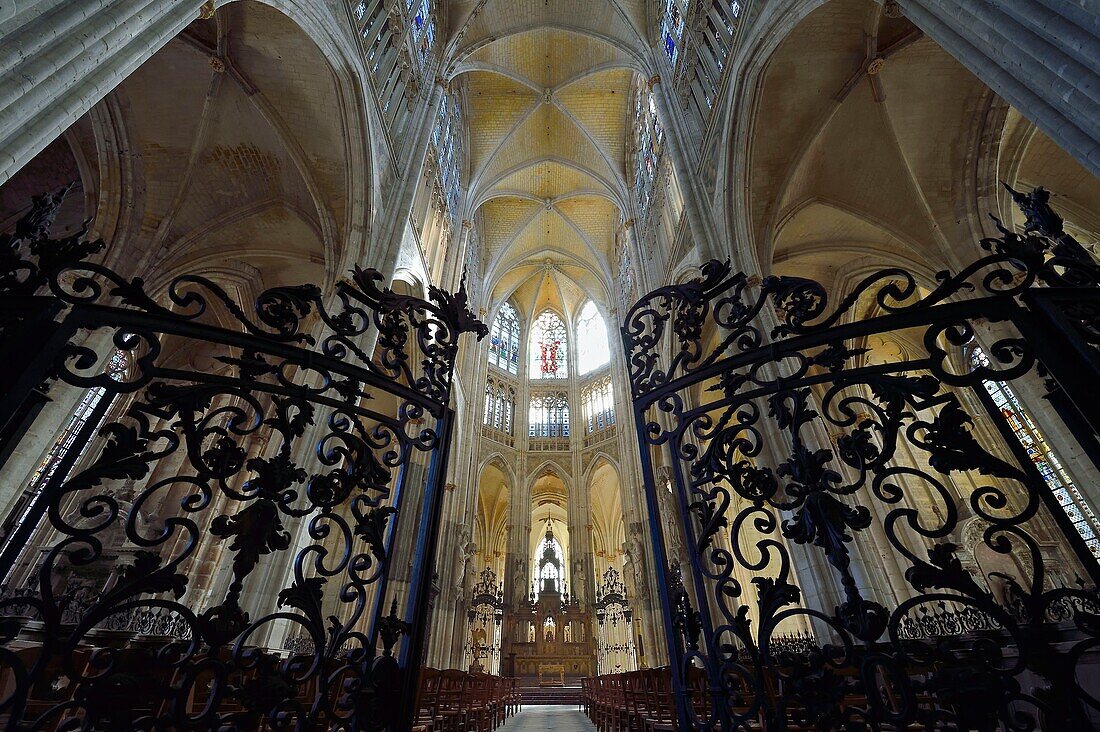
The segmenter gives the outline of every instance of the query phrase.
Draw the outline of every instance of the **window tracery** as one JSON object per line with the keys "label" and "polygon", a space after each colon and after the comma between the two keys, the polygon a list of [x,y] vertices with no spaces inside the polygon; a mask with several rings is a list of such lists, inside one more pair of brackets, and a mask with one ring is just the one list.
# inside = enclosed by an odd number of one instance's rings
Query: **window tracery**
{"label": "window tracery", "polygon": [[538,316],[531,328],[530,359],[529,379],[559,379],[568,377],[567,351],[568,339],[565,324],[559,316],[549,309]]}
{"label": "window tracery", "polygon": [[[412,41],[421,73],[425,70],[429,63],[435,42],[436,32],[436,26],[431,0],[420,0],[412,21]],[[411,5],[416,0],[410,0]]]}
{"label": "window tracery", "polygon": [[[75,440],[95,414],[106,393],[102,387],[95,387],[86,390],[77,404],[68,422],[44,457],[40,461],[30,479],[17,506],[10,516],[3,532],[5,536],[23,521],[24,516],[30,505],[30,499],[45,487],[74,446]],[[121,381],[125,379],[131,365],[129,356],[125,351],[115,350],[103,371],[114,380]],[[76,465],[93,442],[90,440],[75,447],[79,451],[72,465]]]}
{"label": "window tracery", "polygon": [[432,142],[436,155],[437,183],[452,225],[457,218],[461,195],[462,133],[463,125],[462,112],[458,95],[452,91],[447,91],[443,95],[432,136]]}
{"label": "window tracery", "polygon": [[645,86],[638,90],[635,100],[634,124],[635,136],[635,194],[638,211],[643,214],[648,211],[653,199],[653,190],[660,163],[660,156],[664,135],[664,130],[658,118],[655,100],[652,92]]}
{"label": "window tracery", "polygon": [[[38,491],[54,474],[59,464],[72,447],[76,436],[91,417],[106,393],[102,387],[94,387],[86,391],[77,405],[67,425],[55,441],[53,446],[37,467],[30,481],[29,490]],[[129,358],[125,352],[116,349],[105,369],[105,373],[117,382],[123,380],[129,369]],[[83,453],[91,443],[87,442],[78,447]]]}
{"label": "window tracery", "polygon": [[564,392],[545,392],[532,394],[529,407],[529,438],[567,438],[570,434],[570,413],[568,397]]}
{"label": "window tracery", "polygon": [[[546,532],[534,559],[533,575],[536,579],[534,592],[536,596],[544,592],[552,592],[565,593],[565,579],[566,557],[561,543],[554,535],[552,521],[548,515],[546,523]],[[553,619],[548,617],[550,631],[554,630]]]}
{"label": "window tracery", "polygon": [[484,425],[492,429],[512,435],[514,434],[514,415],[516,399],[515,389],[501,381],[489,377],[486,383]]}
{"label": "window tracery", "polygon": [[518,372],[518,363],[520,340],[520,330],[518,314],[514,307],[509,303],[504,303],[494,319],[490,334],[489,345],[489,363],[514,375]]}
{"label": "window tracery", "polygon": [[610,349],[606,324],[595,303],[590,300],[585,305],[577,322],[576,338],[577,342],[577,362],[579,375],[584,375],[604,366],[610,362]]}
{"label": "window tracery", "polygon": [[[1051,447],[1027,410],[1022,406],[1013,390],[1004,381],[984,380],[984,385],[1008,425],[1026,451],[1045,482],[1094,556],[1100,557],[1100,522],[1063,466],[1062,462]],[[979,347],[971,349],[970,358],[971,367],[989,366],[989,359]]]}
{"label": "window tracery", "polygon": [[607,428],[615,424],[615,414],[613,388],[610,375],[587,385],[582,391],[581,396],[582,413],[585,421],[586,434],[590,434]]}
{"label": "window tracery", "polygon": [[665,53],[674,69],[680,58],[681,45],[685,23],[684,14],[687,9],[687,0],[664,0],[664,8],[661,21],[661,31],[662,43]]}

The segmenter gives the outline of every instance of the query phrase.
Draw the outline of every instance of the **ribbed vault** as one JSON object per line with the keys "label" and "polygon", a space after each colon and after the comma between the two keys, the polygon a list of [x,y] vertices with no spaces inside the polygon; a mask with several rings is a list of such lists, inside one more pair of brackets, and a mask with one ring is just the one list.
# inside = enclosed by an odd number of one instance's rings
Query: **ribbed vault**
{"label": "ribbed vault", "polygon": [[465,85],[470,145],[468,204],[481,234],[486,280],[495,303],[512,296],[525,314],[550,306],[569,316],[589,297],[606,304],[616,239],[629,195],[624,169],[631,114],[631,90],[641,67],[636,50],[643,47],[644,5],[639,2],[510,2],[450,3],[449,78]]}

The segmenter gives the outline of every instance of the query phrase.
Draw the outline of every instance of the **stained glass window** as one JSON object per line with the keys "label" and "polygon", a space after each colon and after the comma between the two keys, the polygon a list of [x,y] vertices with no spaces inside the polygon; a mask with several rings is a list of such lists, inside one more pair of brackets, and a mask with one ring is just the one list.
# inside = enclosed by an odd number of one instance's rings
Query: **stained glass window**
{"label": "stained glass window", "polygon": [[[1042,477],[1094,556],[1100,558],[1100,522],[1064,468],[1062,462],[1048,443],[1029,413],[1023,408],[1014,392],[1005,382],[986,380],[984,386],[1018,440],[1024,448]],[[981,349],[975,347],[971,352],[970,360],[973,367],[988,366],[991,362]]]}
{"label": "stained glass window", "polygon": [[489,363],[513,374],[518,373],[518,363],[520,340],[520,332],[518,315],[514,307],[508,303],[503,303],[494,320],[490,333],[489,346]]}
{"label": "stained glass window", "polygon": [[686,5],[686,0],[664,0],[664,9],[661,22],[661,33],[664,50],[669,59],[674,68],[680,56],[680,45],[682,41],[684,26],[683,12]]}
{"label": "stained glass window", "polygon": [[436,152],[437,168],[437,179],[444,198],[452,224],[456,219],[461,198],[462,130],[462,117],[459,99],[454,93],[444,93],[432,137],[432,142]]}
{"label": "stained glass window", "polygon": [[[95,387],[85,391],[64,429],[57,437],[49,451],[37,466],[23,494],[23,498],[9,518],[10,524],[3,527],[6,536],[24,520],[24,516],[30,507],[30,498],[43,489],[56,472],[60,464],[72,449],[78,450],[74,467],[88,448],[91,440],[77,446],[74,441],[95,413],[106,393],[102,387]],[[130,361],[127,352],[116,350],[106,365],[105,373],[113,379],[120,381],[124,379],[129,369]]]}
{"label": "stained glass window", "polygon": [[412,39],[419,66],[423,70],[428,65],[434,45],[436,32],[434,15],[431,6],[431,0],[421,0],[413,18],[412,29]]}
{"label": "stained glass window", "polygon": [[582,310],[577,323],[576,335],[577,345],[577,366],[580,376],[589,373],[609,363],[610,359],[610,351],[606,324],[593,301],[588,301]]}
{"label": "stained glass window", "polygon": [[570,436],[570,413],[567,395],[561,392],[533,393],[529,406],[529,436],[533,438],[565,438]]}
{"label": "stained glass window", "polygon": [[653,197],[653,188],[659,167],[659,161],[663,140],[663,129],[658,118],[655,100],[652,93],[643,87],[635,98],[635,194],[640,212],[644,213],[648,211]]}
{"label": "stained glass window", "polygon": [[567,355],[567,334],[565,325],[561,318],[554,312],[546,310],[536,319],[531,330],[529,379],[542,379],[566,378],[568,374]]}
{"label": "stained glass window", "polygon": [[489,378],[487,382],[485,396],[485,406],[484,425],[496,430],[512,435],[514,428],[515,389],[502,382]]}
{"label": "stained glass window", "polygon": [[590,434],[607,428],[615,424],[615,416],[613,390],[610,376],[598,380],[586,386],[581,392],[581,405],[585,423],[586,433]]}

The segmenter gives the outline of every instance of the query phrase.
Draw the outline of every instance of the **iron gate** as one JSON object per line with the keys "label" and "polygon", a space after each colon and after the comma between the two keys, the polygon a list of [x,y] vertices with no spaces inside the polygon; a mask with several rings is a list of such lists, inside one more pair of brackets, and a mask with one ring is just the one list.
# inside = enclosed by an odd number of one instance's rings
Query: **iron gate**
{"label": "iron gate", "polygon": [[250,312],[209,279],[180,275],[157,300],[143,283],[84,260],[104,243],[50,239],[49,229],[64,194],[41,197],[13,235],[0,239],[0,376],[5,386],[0,402],[4,460],[39,447],[20,440],[53,393],[85,389],[75,416],[46,455],[14,523],[7,528],[0,566],[6,582],[0,604],[0,720],[12,729],[408,729],[411,724],[426,633],[446,460],[454,421],[449,402],[459,337],[487,331],[468,310],[464,288],[454,295],[431,289],[431,302],[381,289],[379,272],[358,269],[328,297],[314,284],[263,291]]}
{"label": "iron gate", "polygon": [[[713,260],[695,281],[661,288],[642,298],[627,314],[623,330],[664,624],[680,729],[1094,729],[1100,718],[1100,611],[1095,518],[1082,495],[1096,484],[1076,485],[1041,436],[1046,424],[1079,442],[1078,474],[1094,476],[1100,408],[1095,385],[1100,383],[1100,269],[1063,229],[1043,190],[1013,195],[1029,219],[1022,236],[1000,226],[1001,236],[980,242],[987,254],[957,274],[942,272],[925,285],[905,269],[891,268],[868,276],[834,307],[820,283],[795,277],[751,278]],[[1044,419],[1025,411],[1019,395],[1045,382]],[[670,526],[661,511],[663,491],[671,493],[679,515]],[[887,341],[906,345],[890,358],[876,356],[875,346]]]}

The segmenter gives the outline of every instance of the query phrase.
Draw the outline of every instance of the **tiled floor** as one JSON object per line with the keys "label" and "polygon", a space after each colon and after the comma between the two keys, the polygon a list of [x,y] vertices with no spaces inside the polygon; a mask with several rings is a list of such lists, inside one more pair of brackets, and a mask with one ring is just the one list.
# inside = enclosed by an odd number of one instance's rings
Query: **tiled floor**
{"label": "tiled floor", "polygon": [[583,713],[575,706],[532,706],[523,706],[522,711],[512,718],[502,727],[497,732],[593,732],[595,728]]}

